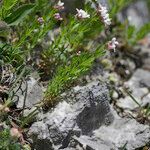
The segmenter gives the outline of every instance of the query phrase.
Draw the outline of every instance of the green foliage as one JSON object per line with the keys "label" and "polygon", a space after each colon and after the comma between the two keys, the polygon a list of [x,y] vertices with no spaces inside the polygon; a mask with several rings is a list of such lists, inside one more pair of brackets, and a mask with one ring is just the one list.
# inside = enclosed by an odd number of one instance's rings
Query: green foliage
{"label": "green foliage", "polygon": [[10,13],[12,14],[9,14],[5,19],[4,17],[4,21],[8,23],[10,25],[18,25],[21,21],[22,23],[22,21],[33,9],[35,5],[33,4],[24,4],[26,5],[22,5],[15,10]]}
{"label": "green foliage", "polygon": [[18,67],[22,65],[24,60],[23,55],[23,53],[18,49],[14,48],[11,46],[7,44],[1,44],[0,47],[0,63],[11,64],[15,67],[17,68]]}
{"label": "green foliage", "polygon": [[6,17],[17,4],[20,0],[4,0],[2,3],[2,7],[0,13],[1,18],[2,18]]}
{"label": "green foliage", "polygon": [[21,1],[19,0],[7,0],[3,1],[3,4],[1,8],[0,15],[1,20],[4,20],[7,24],[12,25],[17,25],[21,22],[22,22],[25,17],[27,17],[28,14],[31,13],[32,9],[33,11],[34,5],[35,4],[24,4],[18,7],[17,8],[17,4]]}
{"label": "green foliage", "polygon": [[21,145],[17,142],[17,139],[16,139],[12,137],[11,138],[10,131],[9,129],[5,129],[1,131],[0,132],[0,149],[3,150],[20,150],[21,149]]}
{"label": "green foliage", "polygon": [[146,117],[150,117],[150,103],[145,110],[145,115]]}
{"label": "green foliage", "polygon": [[[49,6],[48,4],[49,3],[45,1],[41,6],[41,0],[39,0],[36,4],[33,10],[31,15],[29,15],[27,19],[26,19],[24,23],[20,24],[20,25],[17,30],[18,30],[19,37],[20,37],[18,41],[15,43],[14,44],[15,47],[22,47],[24,48],[30,53],[39,42],[38,41],[42,40],[48,32],[49,31],[55,26],[56,21],[54,21],[53,16],[55,12],[55,11],[50,4]],[[38,17],[36,14],[39,10],[40,14],[41,12],[40,17],[41,15],[44,21],[42,25],[38,22]],[[42,6],[44,7],[41,7]]]}
{"label": "green foliage", "polygon": [[112,34],[113,32],[112,36],[116,36],[121,38],[119,39],[123,39],[122,44],[126,47],[131,47],[135,46],[135,43],[136,45],[138,41],[142,39],[149,33],[150,29],[150,23],[144,24],[141,28],[137,29],[135,26],[131,25],[128,24],[130,23],[126,20],[124,23],[120,24],[119,24],[114,28]]}
{"label": "green foliage", "polygon": [[[8,36],[10,33],[10,29],[7,23],[3,21],[0,21],[0,38],[5,38],[3,39],[7,40]],[[1,40],[0,42],[1,44]]]}
{"label": "green foliage", "polygon": [[[81,75],[84,75],[91,67],[95,59],[103,56],[106,43],[104,41],[108,41],[113,37],[121,37],[126,45],[134,45],[137,41],[145,36],[150,31],[150,24],[146,24],[139,30],[125,22],[124,24],[119,23],[116,18],[117,13],[130,3],[133,0],[109,0],[110,15],[112,20],[112,26],[106,28],[96,10],[92,4],[97,0],[89,0],[85,5],[83,9],[90,15],[90,18],[82,19],[77,18],[76,16],[71,14],[67,15],[60,13],[61,17],[63,17],[63,21],[59,21],[53,16],[60,11],[53,8],[54,4],[49,0],[34,0],[34,4],[27,1],[15,0],[3,0],[0,10],[0,38],[4,39],[4,41],[0,41],[0,65],[10,64],[16,72],[15,81],[9,86],[9,99],[12,103],[12,98],[15,94],[13,90],[18,84],[28,73],[28,67],[32,66],[34,68],[40,73],[41,77],[49,76],[50,81],[42,102],[41,103],[53,104],[57,98],[59,98],[60,94],[71,87]],[[10,136],[9,130],[5,129],[4,131],[0,131],[0,149],[5,150],[30,149],[29,147],[22,147],[18,140],[14,139]],[[37,108],[27,116],[24,117],[24,104],[23,111],[17,116],[16,123],[22,128],[28,126],[33,120],[37,113]],[[49,32],[55,33],[54,29],[58,29],[58,33],[54,34],[54,39],[50,41],[46,39]],[[39,64],[34,61],[33,57],[39,59]],[[44,19],[42,23],[37,20],[40,18]],[[149,114],[149,107],[145,114]],[[37,50],[40,46],[40,52]],[[38,51],[38,55],[34,54]]]}
{"label": "green foliage", "polygon": [[10,0],[6,0],[4,1],[3,2],[3,8],[8,11],[9,10],[10,10],[16,5],[19,0],[12,0],[14,1]]}
{"label": "green foliage", "polygon": [[136,36],[136,41],[137,41],[145,37],[150,31],[150,23],[146,23],[148,24],[145,24],[141,27],[139,31],[137,31]]}
{"label": "green foliage", "polygon": [[110,14],[113,19],[115,18],[118,12],[119,12],[134,0],[110,0],[108,1],[109,3],[108,2],[110,9]]}
{"label": "green foliage", "polygon": [[50,83],[48,87],[47,91],[45,95],[45,99],[44,100],[48,102],[53,103],[53,101],[49,101],[53,99],[52,98],[56,97],[64,91],[65,89],[70,87],[73,82],[74,81],[83,74],[88,71],[88,70],[92,65],[95,58],[100,57],[104,54],[104,50],[103,52],[104,47],[98,47],[96,51],[93,53],[89,53],[85,52],[78,56],[74,56],[71,60],[69,65],[64,65],[58,68],[57,72],[55,76]]}
{"label": "green foliage", "polygon": [[128,25],[126,31],[125,29],[126,38],[126,42],[130,45],[134,45],[140,40],[143,38],[149,33],[150,29],[150,23],[146,23],[148,24],[144,24],[140,29],[136,29],[134,26]]}
{"label": "green foliage", "polygon": [[[116,21],[116,14],[133,0],[109,0],[110,13],[114,27],[116,23],[116,28],[112,31],[105,27],[100,17],[97,13],[97,10],[92,6],[92,2],[86,2],[84,9],[90,16],[90,18],[80,19],[71,14],[65,16],[62,12],[63,21],[58,21],[54,18],[54,14],[60,12],[53,8],[54,4],[48,0],[34,0],[35,3],[23,2],[19,0],[4,0],[0,10],[0,21],[0,38],[7,38],[0,46],[0,65],[7,64],[11,64],[17,73],[16,78],[9,90],[9,100],[11,100],[14,95],[13,90],[16,86],[26,75],[28,71],[27,67],[23,67],[26,65],[32,66],[43,75],[41,77],[48,75],[50,80],[42,102],[40,103],[52,104],[56,102],[55,100],[59,97],[61,93],[70,88],[80,76],[85,74],[91,67],[95,59],[103,56],[106,43],[104,41],[108,41],[115,35],[121,34],[126,37],[126,42],[132,44],[141,38],[143,38],[150,28],[149,24],[145,25],[138,32],[134,27],[127,24],[118,26],[118,22]],[[0,149],[5,150],[11,150],[24,149],[17,139],[13,139],[10,135],[9,130],[0,131]],[[24,104],[23,110],[17,119],[17,124],[22,128],[28,126],[33,120],[37,114],[37,108],[27,116],[24,117]],[[53,32],[56,28],[60,30],[54,36],[54,40],[49,41],[47,45],[45,36],[46,37],[50,31]],[[40,63],[37,65],[32,56],[38,58]],[[39,47],[41,48],[38,56],[35,54]],[[43,23],[39,22],[39,17],[43,19]],[[118,28],[123,32],[116,32]]]}
{"label": "green foliage", "polygon": [[72,16],[69,17],[67,23],[65,22],[61,24],[61,30],[59,34],[55,38],[54,36],[54,41],[49,45],[48,49],[45,49],[42,54],[42,59],[44,63],[45,70],[49,70],[48,76],[49,75],[53,75],[55,72],[58,66],[62,64],[67,64],[68,61],[69,63],[69,59],[73,57],[77,54],[78,51],[86,52],[91,50],[93,45],[89,46],[89,42],[90,43],[92,39],[96,38],[103,29],[104,28],[101,23],[99,17],[91,6],[91,3],[87,3],[89,4],[86,4],[85,9],[89,13],[90,13],[91,18],[83,20],[80,20]]}
{"label": "green foliage", "polygon": [[[37,45],[41,46],[43,51],[40,54],[40,60],[42,63],[42,73],[49,75],[51,80],[46,93],[46,96],[54,97],[57,96],[67,88],[67,86],[73,82],[88,70],[97,56],[94,54],[97,52],[96,47],[104,47],[103,44],[97,43],[93,41],[100,35],[101,32],[107,31],[106,30],[96,11],[92,6],[92,2],[95,2],[95,0],[86,3],[84,9],[90,14],[90,18],[83,19],[79,19],[73,15],[69,15],[69,16],[66,20],[64,16],[64,21],[60,22],[54,19],[54,14],[58,12],[57,10],[53,8],[53,4],[47,0],[36,0],[34,4],[29,3],[27,1],[24,5],[20,0],[9,1],[11,0],[7,0],[3,2],[1,12],[1,19],[5,21],[9,26],[15,25],[15,31],[17,38],[19,39],[9,45],[5,44],[0,46],[0,58],[3,63],[8,63],[13,64],[13,66],[17,65],[17,67],[21,66],[24,62],[25,58],[33,55],[33,51]],[[149,25],[148,24],[144,26],[138,31],[134,27],[127,24],[119,26],[122,30],[121,34],[125,37],[129,44],[133,44],[145,35],[149,29]],[[113,21],[116,17],[116,14],[128,4],[133,0],[119,0],[121,1],[113,0],[109,0],[110,13]],[[60,26],[60,30],[57,35],[54,35],[54,40],[48,45],[46,47],[41,44],[44,40],[49,31],[54,29],[54,27],[59,24]],[[40,16],[44,19],[42,24],[37,21]],[[82,53],[77,57],[79,51]],[[113,30],[116,34],[117,30]],[[107,37],[104,38],[108,41]],[[113,33],[111,36],[114,37]]]}

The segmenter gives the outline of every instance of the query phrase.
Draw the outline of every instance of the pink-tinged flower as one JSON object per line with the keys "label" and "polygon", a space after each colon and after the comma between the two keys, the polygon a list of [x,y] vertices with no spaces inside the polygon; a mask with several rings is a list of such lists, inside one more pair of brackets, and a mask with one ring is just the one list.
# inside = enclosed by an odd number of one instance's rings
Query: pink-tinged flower
{"label": "pink-tinged flower", "polygon": [[10,110],[8,107],[7,107],[5,107],[4,110],[6,113],[11,111]]}
{"label": "pink-tinged flower", "polygon": [[119,43],[116,39],[115,36],[113,39],[112,37],[112,40],[108,42],[108,49],[110,50],[114,50],[115,53],[116,49],[117,45],[119,45]]}
{"label": "pink-tinged flower", "polygon": [[58,10],[63,10],[64,8],[64,3],[59,0],[58,3],[53,7]]}
{"label": "pink-tinged flower", "polygon": [[111,23],[111,19],[109,17],[108,11],[106,7],[105,7],[100,4],[99,3],[97,10],[100,14],[102,18],[105,25],[105,26],[109,26]]}
{"label": "pink-tinged flower", "polygon": [[83,19],[90,18],[90,15],[88,13],[81,9],[76,9],[77,11],[76,17],[80,19]]}
{"label": "pink-tinged flower", "polygon": [[43,17],[40,17],[36,20],[41,24],[45,23],[44,22],[44,21]]}
{"label": "pink-tinged flower", "polygon": [[21,134],[18,129],[13,127],[13,128],[10,129],[10,134],[12,137],[19,138],[21,137]]}
{"label": "pink-tinged flower", "polygon": [[55,19],[59,21],[62,21],[63,19],[60,15],[60,13],[55,13],[54,16]]}

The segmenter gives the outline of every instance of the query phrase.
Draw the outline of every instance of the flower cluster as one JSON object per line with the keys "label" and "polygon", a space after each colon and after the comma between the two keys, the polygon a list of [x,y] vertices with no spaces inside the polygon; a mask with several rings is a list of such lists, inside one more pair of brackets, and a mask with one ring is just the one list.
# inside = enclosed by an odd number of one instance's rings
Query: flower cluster
{"label": "flower cluster", "polygon": [[[57,10],[59,10],[59,11],[64,9],[64,4],[65,3],[61,2],[61,0],[57,1],[59,2],[53,7]],[[55,12],[54,17],[57,21],[62,21],[63,19],[60,14],[61,13],[56,13]]]}
{"label": "flower cluster", "polygon": [[102,18],[105,25],[105,26],[109,26],[111,23],[111,19],[109,17],[108,11],[106,7],[105,7],[100,4],[99,3],[97,10],[100,14]]}
{"label": "flower cluster", "polygon": [[58,3],[53,7],[58,10],[63,10],[64,8],[64,3],[59,0]]}
{"label": "flower cluster", "polygon": [[85,11],[81,9],[76,9],[77,11],[76,17],[80,19],[83,19],[90,18],[90,15]]}
{"label": "flower cluster", "polygon": [[60,15],[60,13],[56,13],[55,12],[54,17],[57,21],[62,21],[63,19]]}
{"label": "flower cluster", "polygon": [[115,36],[113,39],[112,37],[112,40],[108,42],[108,49],[110,50],[114,50],[115,53],[116,49],[117,45],[119,45],[119,43],[116,39]]}
{"label": "flower cluster", "polygon": [[37,20],[39,24],[43,24],[44,22],[44,21],[43,17],[39,17]]}

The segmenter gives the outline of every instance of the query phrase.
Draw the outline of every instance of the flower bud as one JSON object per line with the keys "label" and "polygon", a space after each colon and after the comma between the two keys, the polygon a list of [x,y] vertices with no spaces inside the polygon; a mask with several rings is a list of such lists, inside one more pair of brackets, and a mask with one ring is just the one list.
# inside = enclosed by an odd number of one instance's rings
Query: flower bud
{"label": "flower bud", "polygon": [[13,128],[10,129],[10,135],[13,137],[17,138],[21,137],[21,134],[18,129],[13,127]]}
{"label": "flower bud", "polygon": [[38,24],[43,24],[44,22],[44,21],[43,17],[40,17],[36,20],[40,23]]}
{"label": "flower bud", "polygon": [[54,16],[55,19],[59,21],[62,21],[63,19],[60,15],[60,13],[55,13]]}

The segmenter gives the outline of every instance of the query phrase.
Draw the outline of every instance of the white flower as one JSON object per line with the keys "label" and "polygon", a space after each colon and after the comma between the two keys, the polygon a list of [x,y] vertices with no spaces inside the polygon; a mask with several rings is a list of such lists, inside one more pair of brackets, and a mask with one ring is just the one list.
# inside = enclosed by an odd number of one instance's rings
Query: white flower
{"label": "white flower", "polygon": [[64,3],[59,0],[58,2],[54,7],[55,9],[62,10],[64,9]]}
{"label": "white flower", "polygon": [[64,7],[64,3],[60,1],[58,1],[57,5],[62,7],[63,5]]}
{"label": "white flower", "polygon": [[119,45],[119,43],[116,39],[115,36],[113,39],[112,37],[112,40],[108,42],[108,49],[110,50],[114,50],[115,53],[116,49],[117,45]]}
{"label": "white flower", "polygon": [[102,18],[105,25],[105,26],[109,26],[111,23],[111,19],[109,17],[108,11],[106,7],[105,7],[100,4],[99,3],[98,10],[99,14],[100,13]]}
{"label": "white flower", "polygon": [[88,13],[81,9],[75,9],[77,10],[77,14],[76,15],[79,19],[83,19],[90,18],[90,15]]}

